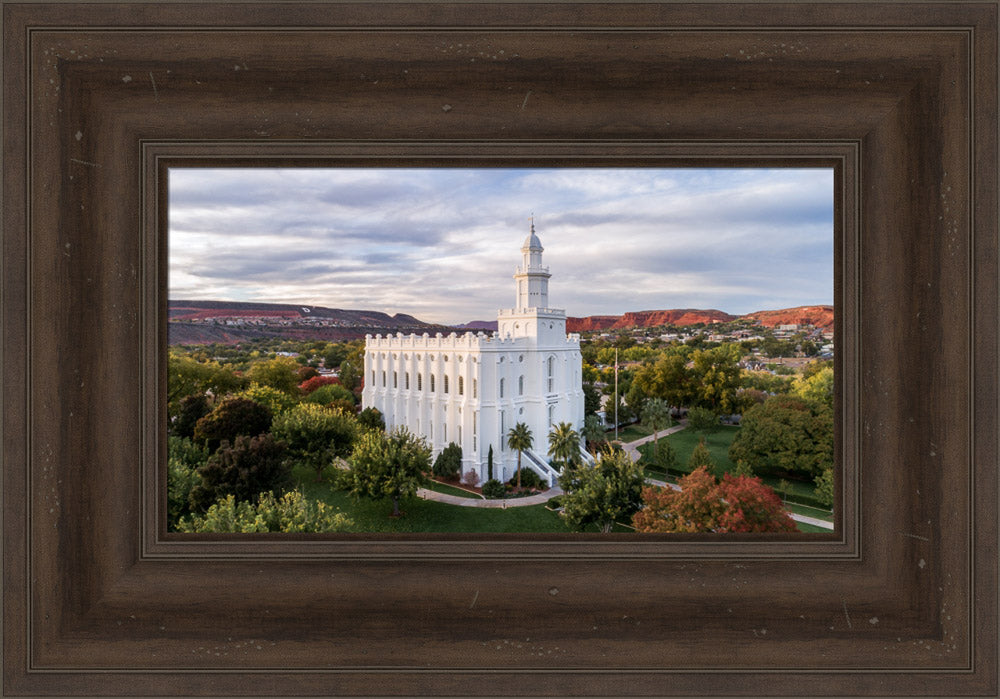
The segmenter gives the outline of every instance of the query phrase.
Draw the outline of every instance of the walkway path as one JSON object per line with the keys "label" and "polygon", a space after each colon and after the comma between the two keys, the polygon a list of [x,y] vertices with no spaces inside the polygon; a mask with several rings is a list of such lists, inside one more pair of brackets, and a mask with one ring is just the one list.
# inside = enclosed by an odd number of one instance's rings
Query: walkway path
{"label": "walkway path", "polygon": [[641,455],[637,448],[644,444],[654,441],[654,437],[663,437],[683,430],[688,425],[684,422],[661,431],[655,435],[650,435],[628,443],[624,443],[623,447],[633,461],[638,461]]}
{"label": "walkway path", "polygon": [[546,502],[552,498],[564,493],[557,485],[539,494],[519,498],[501,499],[476,499],[442,493],[426,489],[418,489],[417,494],[421,498],[447,504],[467,507],[490,508],[503,508],[535,505]]}

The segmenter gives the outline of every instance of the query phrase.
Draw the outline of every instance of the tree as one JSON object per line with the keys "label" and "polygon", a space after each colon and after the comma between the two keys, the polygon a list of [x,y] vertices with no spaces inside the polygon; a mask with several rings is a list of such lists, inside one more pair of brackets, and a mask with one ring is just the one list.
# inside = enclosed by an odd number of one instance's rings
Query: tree
{"label": "tree", "polygon": [[292,491],[276,498],[272,492],[264,492],[254,501],[237,501],[233,495],[228,495],[209,507],[203,515],[180,520],[177,530],[183,532],[334,532],[346,530],[354,524],[345,514],[319,501],[308,500],[299,491]]}
{"label": "tree", "polygon": [[351,405],[353,410],[355,403],[355,397],[353,393],[341,385],[335,384],[326,384],[313,390],[301,400],[304,402],[314,403],[324,405],[328,405],[336,403],[345,403]]}
{"label": "tree", "polygon": [[580,446],[580,435],[569,422],[560,422],[553,427],[548,436],[549,447],[548,455],[565,467],[568,466],[572,467],[581,463]]}
{"label": "tree", "polygon": [[640,532],[682,533],[716,531],[725,506],[718,491],[716,479],[702,466],[678,480],[679,491],[669,487],[647,487],[643,489],[642,496],[644,507],[633,516],[632,525]]}
{"label": "tree", "polygon": [[823,470],[819,476],[815,479],[815,496],[820,502],[829,507],[834,504],[834,477],[832,468],[828,468]]}
{"label": "tree", "polygon": [[772,397],[747,411],[742,417],[741,426],[729,449],[729,458],[735,462],[742,459],[748,462],[755,473],[811,479],[833,465],[833,412],[825,405],[796,396],[785,395]]}
{"label": "tree", "polygon": [[662,357],[654,363],[642,366],[635,373],[632,384],[646,396],[664,399],[669,405],[680,407],[689,404],[693,398],[692,372],[687,366],[687,355],[680,353],[674,353]]}
{"label": "tree", "polygon": [[400,498],[412,496],[424,481],[423,473],[429,469],[431,450],[423,439],[412,434],[404,427],[399,427],[388,434],[374,430],[363,432],[356,444],[350,459],[351,467],[345,479],[349,490],[355,497],[365,497],[375,500],[389,498],[393,504],[392,517],[402,516],[399,507]]}
{"label": "tree", "polygon": [[653,453],[653,462],[660,470],[669,475],[670,470],[677,468],[677,457],[676,452],[668,439],[664,438],[655,442]]}
{"label": "tree", "polygon": [[810,375],[794,381],[792,389],[795,394],[807,400],[822,404],[833,410],[834,376],[832,367],[828,365],[814,371]]}
{"label": "tree", "polygon": [[290,410],[278,416],[272,426],[272,434],[287,445],[289,455],[316,470],[317,481],[321,480],[323,470],[329,466],[336,457],[346,457],[351,452],[358,433],[358,423],[352,416],[313,403],[300,403]]}
{"label": "tree", "polygon": [[222,396],[244,386],[244,380],[238,376],[228,367],[224,367],[213,361],[201,362],[191,357],[171,351],[168,360],[167,393],[169,414],[175,415],[178,402],[185,396],[210,392],[216,396]]}
{"label": "tree", "polygon": [[650,487],[643,490],[644,508],[633,517],[633,526],[640,532],[784,532],[797,531],[794,522],[783,508],[780,500],[771,489],[764,485],[759,478],[726,474],[721,484],[702,466],[679,480],[680,490]]}
{"label": "tree", "polygon": [[584,398],[584,411],[585,415],[595,415],[601,408],[601,393],[593,383],[584,381],[582,387]]}
{"label": "tree", "polygon": [[533,445],[533,435],[526,423],[518,422],[515,426],[508,431],[507,440],[507,444],[509,448],[518,452],[517,475],[517,487],[521,488],[521,467],[522,451],[531,449]]}
{"label": "tree", "polygon": [[224,440],[232,443],[239,435],[254,436],[267,432],[272,424],[272,412],[267,407],[247,398],[232,397],[223,400],[208,414],[196,422],[193,438],[195,442],[204,445],[211,451],[215,451]]}
{"label": "tree", "polygon": [[576,477],[571,490],[567,490],[560,498],[563,506],[562,515],[570,525],[581,531],[590,524],[594,524],[604,533],[610,532],[615,522],[631,517],[641,506],[644,475],[642,466],[632,461],[627,453],[605,451],[594,467],[581,467],[575,470]]}
{"label": "tree", "polygon": [[189,502],[193,511],[202,512],[222,497],[233,495],[236,500],[250,500],[262,492],[271,491],[277,493],[283,492],[291,482],[290,469],[284,464],[285,448],[284,444],[275,440],[269,433],[251,437],[240,434],[232,445],[224,444],[197,470],[203,481],[191,490]]}
{"label": "tree", "polygon": [[339,378],[332,376],[323,376],[318,374],[299,383],[299,391],[304,395],[308,395],[323,386],[336,384],[340,384]]}
{"label": "tree", "polygon": [[298,372],[300,366],[296,360],[290,357],[276,357],[272,359],[254,362],[247,373],[247,378],[251,381],[291,394],[297,394],[299,381]]}
{"label": "tree", "polygon": [[739,366],[740,350],[738,345],[727,343],[714,348],[695,351],[692,356],[691,372],[695,389],[696,403],[722,414],[732,413],[736,406],[736,392],[741,383],[741,370]]}
{"label": "tree", "polygon": [[345,361],[340,364],[338,375],[341,385],[350,391],[354,391],[358,386],[360,379],[359,370],[356,366],[363,366],[363,364],[357,365],[349,361]]}
{"label": "tree", "polygon": [[381,430],[385,430],[385,422],[382,413],[377,409],[373,407],[369,407],[362,410],[358,416],[358,423],[363,427],[367,429]]}
{"label": "tree", "polygon": [[313,366],[303,366],[298,369],[298,376],[300,384],[314,378],[319,377],[319,371]]}
{"label": "tree", "polygon": [[702,467],[714,471],[715,466],[710,453],[705,443],[704,438],[701,438],[692,452],[687,465],[689,470],[692,471]]}
{"label": "tree", "polygon": [[451,442],[441,451],[435,460],[432,469],[433,475],[439,478],[450,479],[457,477],[461,471],[462,449],[458,444]]}
{"label": "tree", "polygon": [[652,398],[647,400],[643,408],[641,419],[646,426],[654,430],[654,442],[658,441],[658,431],[669,426],[672,421],[670,415],[669,407],[664,399]]}
{"label": "tree", "polygon": [[189,513],[190,509],[189,498],[191,490],[202,481],[196,470],[207,459],[207,453],[188,439],[170,435],[168,440],[167,517],[168,528],[172,531],[176,530],[176,526],[181,517]]}
{"label": "tree", "polygon": [[780,498],[758,478],[725,474],[719,488],[726,509],[720,518],[718,532],[791,532],[798,531],[795,523],[784,508]]}
{"label": "tree", "polygon": [[599,419],[596,415],[590,414],[585,417],[584,426],[582,431],[584,439],[595,456],[598,452],[600,445],[606,442],[606,433],[604,428]]}
{"label": "tree", "polygon": [[488,480],[494,480],[493,471],[493,462],[494,454],[492,444],[490,444],[488,451]]}
{"label": "tree", "polygon": [[177,414],[171,423],[171,433],[179,437],[188,438],[193,437],[195,426],[198,420],[210,412],[208,397],[203,393],[197,393],[185,397],[180,400]]}
{"label": "tree", "polygon": [[275,416],[286,411],[296,404],[295,399],[287,393],[271,387],[254,382],[247,388],[234,395],[237,397],[249,399],[267,407]]}
{"label": "tree", "polygon": [[716,413],[709,409],[695,406],[691,408],[688,412],[687,416],[689,425],[694,429],[700,432],[704,432],[715,431],[719,426],[719,417]]}

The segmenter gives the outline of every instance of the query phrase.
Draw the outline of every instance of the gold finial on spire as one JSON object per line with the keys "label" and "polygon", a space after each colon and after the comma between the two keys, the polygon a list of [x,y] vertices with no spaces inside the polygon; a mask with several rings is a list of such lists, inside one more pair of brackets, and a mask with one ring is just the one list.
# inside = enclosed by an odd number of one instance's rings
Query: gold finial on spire
{"label": "gold finial on spire", "polygon": [[532,211],[530,218],[530,232],[533,233],[535,232],[533,219],[534,217]]}

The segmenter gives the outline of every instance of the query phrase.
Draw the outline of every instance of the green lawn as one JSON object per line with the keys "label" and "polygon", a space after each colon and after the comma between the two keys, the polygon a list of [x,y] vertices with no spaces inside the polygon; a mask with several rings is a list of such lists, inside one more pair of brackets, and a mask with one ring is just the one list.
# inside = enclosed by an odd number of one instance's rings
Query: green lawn
{"label": "green lawn", "polygon": [[327,478],[321,482],[315,481],[315,472],[307,469],[296,468],[293,473],[307,498],[324,502],[344,512],[353,520],[354,526],[348,531],[361,532],[533,532],[564,533],[572,531],[557,513],[546,510],[544,505],[509,507],[505,509],[465,507],[429,501],[415,497],[401,501],[401,509],[407,514],[399,519],[390,519],[392,505],[390,500],[375,501],[354,498],[344,491],[334,489]]}
{"label": "green lawn", "polygon": [[[297,466],[293,472],[297,484],[307,498],[323,502],[344,512],[353,520],[354,526],[348,531],[359,532],[391,533],[450,532],[461,533],[498,532],[527,533],[531,532],[550,533],[567,533],[572,531],[556,512],[547,510],[544,504],[529,506],[516,506],[505,509],[465,507],[424,500],[416,497],[404,500],[400,505],[406,516],[394,520],[389,517],[392,507],[389,500],[375,501],[354,498],[344,491],[333,488],[327,472],[323,481],[317,482],[313,470]],[[789,509],[795,512],[825,519],[818,510],[790,504]],[[797,522],[800,531],[819,532],[829,531]],[[624,527],[616,526],[614,532],[631,531]],[[455,490],[447,486],[440,487]]]}
{"label": "green lawn", "polygon": [[[662,439],[668,439],[677,456],[677,469],[687,472],[687,463],[694,449],[703,436],[712,459],[716,466],[715,474],[718,478],[736,467],[728,458],[728,450],[739,428],[732,426],[720,426],[716,431],[702,433],[687,427]],[[642,455],[648,459],[652,456],[654,446],[651,442],[637,447]]]}
{"label": "green lawn", "polygon": [[[623,428],[619,428],[618,433],[618,439],[625,443],[631,442],[653,434],[652,430],[641,424],[633,424]],[[614,430],[611,430],[606,433],[606,438],[610,441],[614,439]]]}
{"label": "green lawn", "polygon": [[[714,473],[720,479],[725,473],[735,469],[735,464],[728,458],[728,450],[739,429],[735,426],[722,426],[713,432],[700,433],[689,427],[663,438],[669,440],[677,455],[677,470],[688,472],[687,463],[693,450],[703,435],[713,461],[716,466]],[[801,481],[787,479],[789,487],[788,495],[793,499],[800,497],[813,498],[815,488],[813,484]],[[651,476],[664,480],[662,473],[648,467],[654,446],[652,442],[637,447],[647,464],[647,471]],[[777,492],[780,479],[769,476],[762,476],[763,482]],[[823,518],[823,511],[812,508],[807,508],[800,514]]]}

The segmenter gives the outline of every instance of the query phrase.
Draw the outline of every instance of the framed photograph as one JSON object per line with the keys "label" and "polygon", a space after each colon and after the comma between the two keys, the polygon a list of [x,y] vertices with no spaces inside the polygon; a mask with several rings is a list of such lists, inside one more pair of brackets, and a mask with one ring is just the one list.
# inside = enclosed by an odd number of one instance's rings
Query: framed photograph
{"label": "framed photograph", "polygon": [[[831,695],[992,695],[997,694],[997,3],[444,4],[440,3],[64,4],[3,2],[3,391],[4,693],[8,695]],[[482,532],[184,533],[168,529],[168,417],[170,280],[171,176],[201,168],[377,171],[387,169],[621,169],[710,168],[825,169],[831,175],[835,515],[832,532],[679,534]],[[545,291],[526,212],[518,212],[523,229],[525,299]],[[365,365],[377,385],[392,381],[389,363]],[[225,257],[224,238],[212,238],[201,255]],[[234,250],[253,231],[232,230]]]}
{"label": "framed photograph", "polygon": [[[531,533],[834,532],[834,255],[835,167],[493,167],[215,168],[168,166],[167,532],[233,531]],[[688,508],[692,493],[715,506]],[[399,446],[400,459],[386,463],[390,445]],[[252,459],[259,470],[234,477]],[[511,215],[544,209],[545,217]]]}

